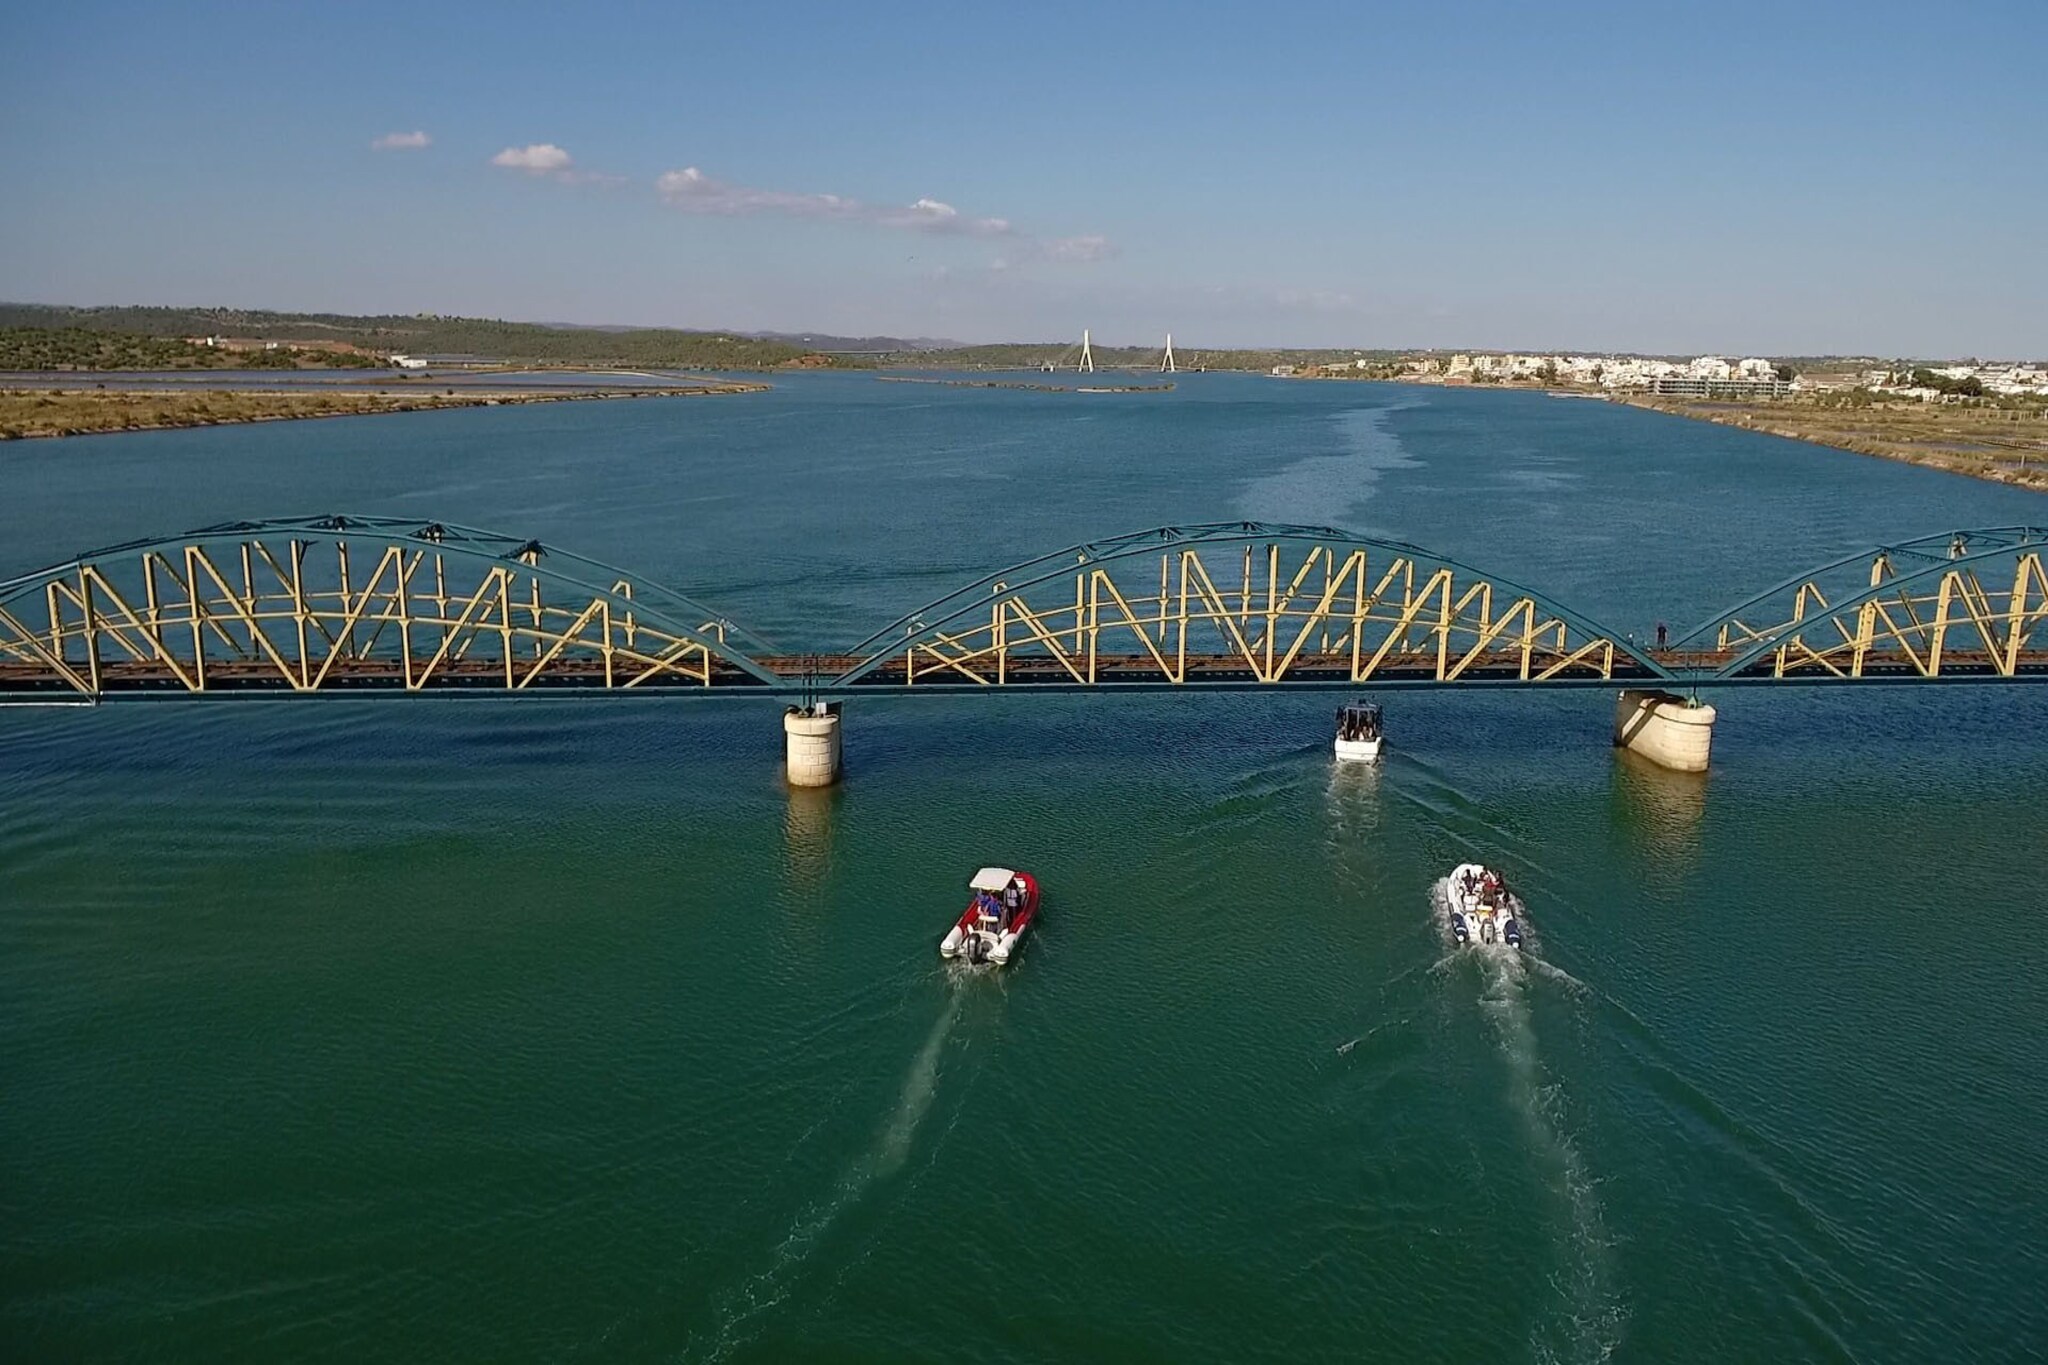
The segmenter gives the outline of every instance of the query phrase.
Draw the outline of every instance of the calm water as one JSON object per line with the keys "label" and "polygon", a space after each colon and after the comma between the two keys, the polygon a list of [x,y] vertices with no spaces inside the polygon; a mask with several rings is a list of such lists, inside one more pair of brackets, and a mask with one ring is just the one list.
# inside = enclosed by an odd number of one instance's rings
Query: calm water
{"label": "calm water", "polygon": [[[602,700],[227,703],[0,712],[0,1343],[7,1357],[483,1360],[2025,1360],[2048,1343],[2047,969],[2030,928],[2048,909],[2048,688],[1731,693],[1704,781],[1647,769],[1606,748],[1606,694],[1397,694],[1379,771],[1332,771],[1325,695],[861,699],[848,712],[846,785],[825,795],[784,791],[774,705]],[[1726,429],[1548,398],[1186,375],[1175,393],[1086,398],[801,376],[758,398],[513,408],[71,440],[0,448],[0,577],[136,535],[267,513],[417,513],[541,537],[683,587],[786,646],[836,646],[992,567],[1089,536],[1178,520],[1313,520],[1416,541],[1522,580],[1623,630],[1684,626],[1792,571],[1887,537],[2048,517],[2041,497]],[[1003,859],[1038,871],[1049,890],[1042,930],[1003,976],[955,977],[932,951],[974,866]],[[1521,968],[1447,955],[1429,915],[1430,881],[1471,854],[1510,869],[1529,905],[1537,948]]]}

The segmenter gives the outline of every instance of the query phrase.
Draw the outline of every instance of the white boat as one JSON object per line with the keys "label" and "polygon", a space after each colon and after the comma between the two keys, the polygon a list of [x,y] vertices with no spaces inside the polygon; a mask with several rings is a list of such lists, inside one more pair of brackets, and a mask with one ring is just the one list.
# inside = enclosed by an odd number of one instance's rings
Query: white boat
{"label": "white boat", "polygon": [[1515,899],[1500,874],[1480,864],[1468,863],[1456,866],[1444,883],[1448,928],[1454,941],[1461,946],[1501,944],[1519,950],[1523,941]]}
{"label": "white boat", "polygon": [[1369,703],[1351,703],[1339,709],[1336,721],[1336,736],[1333,743],[1335,757],[1342,761],[1367,762],[1377,761],[1384,743],[1381,709],[1378,705]]}
{"label": "white boat", "polygon": [[988,962],[997,965],[1006,964],[1035,917],[1039,904],[1039,888],[1032,874],[999,867],[982,867],[968,883],[973,895],[964,913],[940,943],[940,955],[973,963]]}

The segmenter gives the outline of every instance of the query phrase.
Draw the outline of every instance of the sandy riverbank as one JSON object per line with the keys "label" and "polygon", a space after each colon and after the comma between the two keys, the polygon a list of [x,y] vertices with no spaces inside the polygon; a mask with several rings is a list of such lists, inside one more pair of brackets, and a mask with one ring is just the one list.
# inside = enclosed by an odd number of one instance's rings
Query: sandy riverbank
{"label": "sandy riverbank", "polygon": [[2036,490],[2048,491],[2048,408],[1957,403],[1879,402],[1856,405],[1827,400],[1829,395],[1813,394],[1766,401],[1682,398],[1525,384],[1450,386],[1413,376],[1307,376],[1285,376],[1371,383],[1423,383],[1469,391],[1544,392],[1553,397],[1604,400],[1671,415],[1715,423]]}
{"label": "sandy riverbank", "polygon": [[1951,404],[1910,404],[1834,407],[1797,399],[1750,403],[1633,396],[1616,400],[1636,407],[1915,464],[1995,482],[2048,491],[2048,418],[2042,412]]}
{"label": "sandy riverbank", "polygon": [[0,389],[0,440],[63,436],[457,408],[608,399],[696,397],[758,392],[770,387],[761,383],[731,381],[687,387],[560,390],[482,389],[437,393],[395,393],[329,389],[311,393],[224,390],[54,389]]}

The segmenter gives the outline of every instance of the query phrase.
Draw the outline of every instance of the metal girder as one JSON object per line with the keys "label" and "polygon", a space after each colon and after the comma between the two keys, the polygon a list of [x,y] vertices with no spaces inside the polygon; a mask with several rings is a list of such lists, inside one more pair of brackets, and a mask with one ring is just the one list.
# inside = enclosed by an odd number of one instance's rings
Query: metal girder
{"label": "metal girder", "polygon": [[532,540],[411,519],[330,516],[225,524],[165,539],[130,542],[0,584],[0,693],[96,698],[123,693],[517,690],[563,685],[615,688],[779,687],[783,680],[732,643],[735,636],[766,652],[774,647],[673,591]]}
{"label": "metal girder", "polygon": [[1779,584],[1691,631],[1672,648],[1652,651],[1517,584],[1406,543],[1356,536],[1336,528],[1239,522],[1162,527],[1067,547],[980,578],[833,656],[787,654],[675,591],[535,541],[418,519],[327,516],[224,524],[166,539],[131,542],[0,583],[0,701],[277,693],[603,690],[728,695],[900,688],[921,691],[1393,686],[1489,687],[2048,680],[2048,531],[2027,526],[1948,532],[1849,556]]}
{"label": "metal girder", "polygon": [[1943,533],[1847,556],[1776,585],[1686,633],[1673,648],[1672,656],[1694,659],[1691,679],[1700,684],[1768,678],[1847,680],[1983,677],[2014,679],[2048,673],[2048,528],[2006,527]]}
{"label": "metal girder", "polygon": [[858,659],[826,685],[834,689],[898,685],[1057,686],[1252,684],[1350,685],[1376,680],[1414,682],[1677,681],[1659,663],[1595,622],[1516,584],[1408,544],[1357,536],[1335,528],[1239,522],[1160,528],[1073,546],[984,577],[894,622],[847,652]]}

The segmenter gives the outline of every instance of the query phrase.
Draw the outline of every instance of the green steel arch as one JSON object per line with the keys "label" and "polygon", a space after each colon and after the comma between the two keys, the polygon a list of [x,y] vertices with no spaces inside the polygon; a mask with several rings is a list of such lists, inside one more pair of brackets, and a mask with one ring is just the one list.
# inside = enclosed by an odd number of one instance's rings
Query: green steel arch
{"label": "green steel arch", "polygon": [[177,536],[130,541],[0,583],[0,689],[16,695],[92,698],[121,693],[180,695],[227,691],[516,690],[580,685],[659,690],[720,684],[772,688],[781,680],[741,647],[772,653],[766,641],[673,589],[535,540],[430,520],[330,515],[222,523]]}
{"label": "green steel arch", "polygon": [[1364,536],[1333,527],[1244,521],[1158,527],[1065,547],[979,578],[886,625],[841,655],[845,667],[825,685],[838,691],[894,684],[966,690],[989,685],[1104,686],[1408,684],[1678,682],[1662,664],[1616,632],[1521,585],[1409,543]]}
{"label": "green steel arch", "polygon": [[2017,526],[1940,533],[1846,556],[1768,588],[1654,650],[1530,589],[1415,545],[1324,526],[1231,522],[1153,528],[1052,550],[961,586],[835,655],[789,654],[674,589],[530,539],[417,518],[325,516],[222,523],[177,536],[116,545],[0,583],[0,700],[266,692],[516,691],[573,688],[728,694],[1147,687],[1541,685],[1705,686],[1790,681],[2048,680],[2048,529]]}
{"label": "green steel arch", "polygon": [[2048,527],[2011,526],[1947,531],[1847,555],[1771,586],[1688,630],[1667,654],[1691,685],[1788,679],[1890,681],[2048,678]]}

